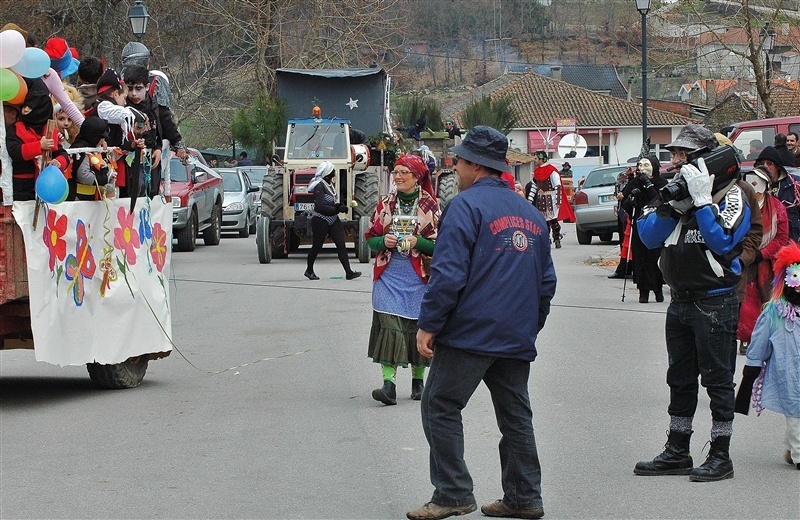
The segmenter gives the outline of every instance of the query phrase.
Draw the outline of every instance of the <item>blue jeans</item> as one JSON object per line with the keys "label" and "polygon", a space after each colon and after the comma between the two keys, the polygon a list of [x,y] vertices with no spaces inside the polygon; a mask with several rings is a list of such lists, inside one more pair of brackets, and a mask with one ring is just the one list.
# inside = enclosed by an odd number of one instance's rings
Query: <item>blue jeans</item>
{"label": "blue jeans", "polygon": [[480,382],[484,381],[491,394],[498,426],[502,436],[499,449],[505,503],[514,508],[527,508],[542,507],[541,488],[541,470],[535,441],[528,389],[530,361],[485,356],[437,344],[422,397],[421,408],[423,428],[430,447],[430,478],[435,490],[431,501],[437,504],[447,506],[472,504],[476,502],[473,493],[473,483],[464,460],[464,439],[461,411],[467,404]]}
{"label": "blue jeans", "polygon": [[698,375],[709,396],[713,422],[733,422],[735,397],[733,382],[736,359],[736,336],[738,320],[738,302],[735,292],[723,295],[692,301],[672,301],[668,308],[665,326],[669,365],[667,373],[667,382],[670,388],[669,415],[680,417],[694,417],[698,402]]}

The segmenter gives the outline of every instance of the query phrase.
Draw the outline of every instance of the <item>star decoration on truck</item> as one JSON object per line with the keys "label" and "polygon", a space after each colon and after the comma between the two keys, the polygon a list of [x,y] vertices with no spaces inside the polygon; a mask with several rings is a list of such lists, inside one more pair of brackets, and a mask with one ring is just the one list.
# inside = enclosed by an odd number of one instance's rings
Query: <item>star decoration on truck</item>
{"label": "star decoration on truck", "polygon": [[358,108],[358,99],[353,100],[352,98],[349,98],[349,102],[344,104],[350,107],[350,111],[351,110],[355,108]]}

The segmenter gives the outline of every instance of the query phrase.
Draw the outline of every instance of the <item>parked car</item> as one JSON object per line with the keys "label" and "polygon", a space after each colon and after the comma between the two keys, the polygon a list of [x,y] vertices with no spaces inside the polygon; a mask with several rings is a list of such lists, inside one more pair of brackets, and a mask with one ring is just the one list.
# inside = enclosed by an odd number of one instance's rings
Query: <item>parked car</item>
{"label": "parked car", "polygon": [[175,157],[170,158],[170,176],[173,207],[173,235],[177,240],[177,251],[194,251],[197,234],[201,232],[206,245],[219,245],[221,235],[223,193],[222,178],[213,170],[190,156],[186,161]]}
{"label": "parked car", "polygon": [[614,233],[618,233],[616,208],[617,204],[614,188],[618,174],[626,170],[631,164],[622,164],[620,165],[604,166],[593,169],[587,176],[582,185],[573,198],[576,221],[576,232],[578,243],[582,245],[590,244],[594,235],[599,236],[601,241],[612,241]]}
{"label": "parked car", "polygon": [[260,206],[261,190],[263,182],[263,178],[268,172],[268,166],[245,166],[243,167],[237,167],[237,169],[244,172],[249,179],[252,185],[258,187],[258,191],[254,198],[257,203],[257,207]]}
{"label": "parked car", "polygon": [[241,238],[247,238],[251,233],[255,233],[256,221],[260,199],[253,197],[261,189],[252,185],[250,179],[242,169],[216,169],[222,178],[224,191],[222,225],[222,231],[237,231]]}

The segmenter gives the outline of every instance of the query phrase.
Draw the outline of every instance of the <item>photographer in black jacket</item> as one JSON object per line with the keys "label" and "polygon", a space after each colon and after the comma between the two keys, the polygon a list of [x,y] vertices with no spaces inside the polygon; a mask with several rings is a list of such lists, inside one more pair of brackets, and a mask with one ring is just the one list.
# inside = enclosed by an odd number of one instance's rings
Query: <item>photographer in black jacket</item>
{"label": "photographer in black jacket", "polygon": [[[748,197],[738,182],[738,160],[732,147],[718,145],[715,135],[700,125],[690,124],[683,128],[674,142],[666,146],[673,154],[672,164],[680,167],[680,174],[659,192],[665,202],[654,211],[647,211],[638,222],[640,236],[644,244],[651,248],[661,247],[660,266],[672,294],[665,325],[668,360],[667,380],[670,390],[668,441],[663,452],[651,460],[637,463],[633,472],[638,475],[689,475],[692,481],[706,482],[733,478],[734,472],[729,453],[735,402],[733,376],[735,368],[738,303],[735,287],[741,276],[740,255],[743,248],[742,241],[750,228],[751,210]],[[712,418],[711,445],[706,461],[695,469],[689,449],[692,425],[698,402],[698,379],[709,395]]]}

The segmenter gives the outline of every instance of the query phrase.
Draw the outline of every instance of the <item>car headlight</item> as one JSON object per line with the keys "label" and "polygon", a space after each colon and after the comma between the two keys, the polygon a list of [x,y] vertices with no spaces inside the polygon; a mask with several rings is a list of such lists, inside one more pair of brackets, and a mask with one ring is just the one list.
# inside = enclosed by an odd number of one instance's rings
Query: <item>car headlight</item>
{"label": "car headlight", "polygon": [[174,208],[178,208],[182,207],[182,202],[180,197],[172,197],[172,204]]}
{"label": "car headlight", "polygon": [[245,208],[241,202],[234,202],[224,207],[225,212],[226,211],[241,211]]}

